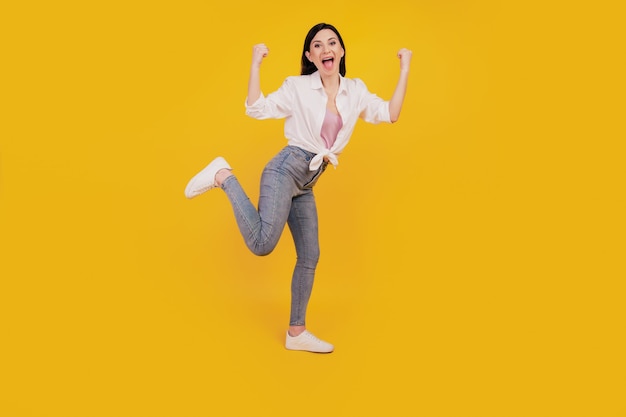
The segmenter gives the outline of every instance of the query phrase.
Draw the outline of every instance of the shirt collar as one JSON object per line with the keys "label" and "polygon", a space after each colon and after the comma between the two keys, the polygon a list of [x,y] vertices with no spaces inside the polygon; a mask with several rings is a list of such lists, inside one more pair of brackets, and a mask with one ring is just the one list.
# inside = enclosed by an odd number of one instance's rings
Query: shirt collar
{"label": "shirt collar", "polygon": [[[311,89],[322,89],[323,85],[321,80],[321,76],[318,71],[316,71],[310,75],[311,79]],[[344,78],[340,73],[340,83],[339,87],[338,94],[340,94],[345,91],[346,91],[346,83],[344,82]]]}

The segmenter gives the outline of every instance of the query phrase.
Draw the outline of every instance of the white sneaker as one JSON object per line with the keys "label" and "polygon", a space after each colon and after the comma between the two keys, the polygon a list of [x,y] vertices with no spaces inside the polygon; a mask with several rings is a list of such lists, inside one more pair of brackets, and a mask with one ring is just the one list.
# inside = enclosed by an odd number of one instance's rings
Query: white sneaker
{"label": "white sneaker", "polygon": [[223,157],[217,157],[202,170],[191,179],[187,185],[185,191],[185,196],[188,198],[192,198],[218,186],[215,182],[215,176],[220,169],[232,169]]}
{"label": "white sneaker", "polygon": [[287,331],[286,342],[286,348],[289,350],[294,350],[307,351],[317,353],[331,353],[334,349],[334,345],[319,339],[311,333],[306,330],[299,335],[292,338]]}

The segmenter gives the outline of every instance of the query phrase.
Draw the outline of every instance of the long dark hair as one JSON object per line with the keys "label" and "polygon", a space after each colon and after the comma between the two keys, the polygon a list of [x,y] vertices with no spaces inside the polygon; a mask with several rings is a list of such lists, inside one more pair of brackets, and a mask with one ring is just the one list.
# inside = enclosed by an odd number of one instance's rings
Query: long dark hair
{"label": "long dark hair", "polygon": [[341,46],[344,50],[344,54],[340,62],[340,74],[345,77],[346,71],[345,59],[346,53],[346,49],[341,36],[338,31],[333,25],[325,23],[319,23],[310,29],[305,39],[301,61],[301,75],[308,75],[314,73],[317,69],[314,64],[306,56],[306,52],[310,52],[310,45],[313,39],[318,32],[324,29],[331,29],[337,36]]}

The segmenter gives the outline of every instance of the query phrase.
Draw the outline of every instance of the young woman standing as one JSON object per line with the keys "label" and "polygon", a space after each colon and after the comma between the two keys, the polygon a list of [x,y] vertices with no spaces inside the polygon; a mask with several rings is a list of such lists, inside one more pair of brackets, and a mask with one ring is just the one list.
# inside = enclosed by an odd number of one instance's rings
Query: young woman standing
{"label": "young woman standing", "polygon": [[330,24],[320,23],[310,29],[305,39],[301,61],[301,75],[288,77],[279,89],[266,96],[260,90],[260,67],[270,51],[265,44],[254,45],[246,103],[246,114],[257,119],[285,118],[284,130],[287,144],[265,167],[261,179],[258,210],[250,201],[225,159],[219,156],[189,181],[184,194],[191,199],[217,186],[225,192],[232,205],[239,229],[249,249],[255,254],[261,256],[269,254],[275,247],[287,223],[294,241],[297,257],[291,283],[291,312],[285,345],[287,349],[324,353],[332,352],[334,348],[332,344],[319,339],[306,329],[305,316],[313,285],[314,276],[320,253],[318,237],[318,219],[313,187],[329,163],[336,166],[339,156],[347,144],[359,117],[369,123],[394,122],[398,120],[405,96],[412,52],[403,48],[397,54],[400,61],[400,75],[391,99],[386,101],[371,93],[361,80],[345,78],[345,45],[337,29]]}

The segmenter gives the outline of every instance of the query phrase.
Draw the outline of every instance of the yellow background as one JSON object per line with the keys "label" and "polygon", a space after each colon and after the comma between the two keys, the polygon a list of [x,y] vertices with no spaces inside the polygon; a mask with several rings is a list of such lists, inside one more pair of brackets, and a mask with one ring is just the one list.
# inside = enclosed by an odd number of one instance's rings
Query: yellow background
{"label": "yellow background", "polygon": [[[2,6],[2,100],[0,156],[0,416],[359,416],[626,416],[624,367],[624,81],[623,16],[613,2],[397,1],[298,2],[114,1],[13,2]],[[244,246],[225,196],[218,189],[191,201],[182,196],[187,180],[216,155],[225,155],[255,202],[261,168],[283,146],[282,121],[256,121],[245,116],[243,107],[252,45],[264,41],[272,51],[262,67],[263,91],[274,91],[286,76],[298,74],[302,42],[309,28],[322,20],[337,25],[346,43],[348,77],[362,78],[372,92],[389,99],[398,75],[397,49],[405,46],[414,52],[407,99],[398,124],[373,126],[360,122],[337,170],[329,169],[317,185],[322,253],[308,319],[310,330],[337,345],[331,356],[286,351],[283,346],[289,307],[289,282],[295,255],[288,232],[270,257],[254,257]]]}

